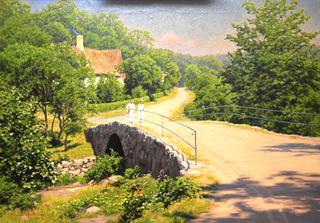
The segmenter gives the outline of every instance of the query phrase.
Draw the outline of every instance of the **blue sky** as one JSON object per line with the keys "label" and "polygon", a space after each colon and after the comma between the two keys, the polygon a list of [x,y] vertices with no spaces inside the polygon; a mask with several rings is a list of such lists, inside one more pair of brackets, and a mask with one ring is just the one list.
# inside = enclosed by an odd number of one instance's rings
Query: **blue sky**
{"label": "blue sky", "polygon": [[[155,40],[155,46],[174,50],[181,53],[188,53],[196,55],[215,54],[222,54],[235,49],[234,45],[225,39],[226,35],[233,32],[231,25],[233,23],[238,23],[246,19],[247,15],[242,7],[242,0],[204,0],[197,4],[184,3],[178,4],[168,0],[163,3],[159,3],[162,1],[149,0],[147,4],[118,4],[121,0],[75,0],[80,9],[86,10],[93,14],[101,11],[108,12],[112,11],[118,13],[120,17],[130,29],[139,28],[149,31]],[[304,28],[309,31],[320,31],[320,0],[299,0],[299,7],[305,9],[305,13],[312,17]],[[34,10],[38,10],[57,0],[24,0],[32,5]],[[320,45],[320,35],[313,41]],[[263,0],[252,0],[260,5]]]}

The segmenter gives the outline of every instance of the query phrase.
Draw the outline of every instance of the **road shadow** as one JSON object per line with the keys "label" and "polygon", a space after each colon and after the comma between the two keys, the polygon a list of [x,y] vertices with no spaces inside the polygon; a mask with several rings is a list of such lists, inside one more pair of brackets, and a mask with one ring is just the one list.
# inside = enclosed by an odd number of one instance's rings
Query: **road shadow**
{"label": "road shadow", "polygon": [[282,144],[270,146],[266,146],[264,150],[263,148],[263,151],[273,152],[277,152],[294,153],[294,156],[314,155],[319,155],[320,153],[320,145],[313,145],[301,143],[285,143],[287,144]]}
{"label": "road shadow", "polygon": [[[268,223],[272,222],[277,223],[320,223],[320,174],[304,174],[293,171],[283,171],[269,177],[270,183],[275,182],[274,184],[262,185],[257,181],[246,178],[240,178],[229,184],[220,184],[218,187],[219,192],[216,198],[217,203],[232,204],[232,208],[227,209],[232,211],[226,213],[226,217],[221,217],[213,215],[207,216],[195,222],[230,223]],[[257,200],[263,203],[256,205]]]}

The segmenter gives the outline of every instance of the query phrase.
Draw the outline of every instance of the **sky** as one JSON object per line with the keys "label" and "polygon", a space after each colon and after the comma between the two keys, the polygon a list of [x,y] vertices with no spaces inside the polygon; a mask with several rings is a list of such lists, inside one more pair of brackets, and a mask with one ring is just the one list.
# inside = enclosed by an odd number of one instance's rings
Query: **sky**
{"label": "sky", "polygon": [[[170,49],[180,53],[186,53],[195,55],[224,54],[235,50],[235,46],[229,41],[225,39],[227,34],[231,34],[235,32],[231,26],[232,23],[239,23],[243,21],[248,17],[242,6],[242,0],[157,0],[76,0],[78,7],[91,13],[106,12],[116,12],[124,22],[129,29],[134,29],[139,28],[150,32],[155,41],[155,47]],[[320,0],[299,0],[299,7],[305,9],[305,14],[311,16],[310,20],[303,28],[308,31],[320,31]],[[40,10],[56,0],[24,0],[32,5],[34,11]],[[313,42],[320,45],[320,34]],[[260,5],[264,0],[250,0]]]}

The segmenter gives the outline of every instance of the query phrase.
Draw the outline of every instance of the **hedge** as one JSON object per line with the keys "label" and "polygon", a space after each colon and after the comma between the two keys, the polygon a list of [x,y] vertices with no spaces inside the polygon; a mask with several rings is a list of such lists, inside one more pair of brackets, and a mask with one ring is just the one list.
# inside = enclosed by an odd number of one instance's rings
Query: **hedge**
{"label": "hedge", "polygon": [[[126,106],[130,101],[131,100],[123,100],[125,101],[120,101],[116,102],[106,103],[90,104],[89,107],[89,112],[95,113],[104,112],[110,111],[122,108]],[[137,104],[141,99],[145,102],[149,102],[150,100],[151,99],[147,96],[145,96],[145,97],[133,99],[135,104]]]}
{"label": "hedge", "polygon": [[[126,100],[108,103],[102,103],[90,104],[89,107],[89,112],[94,113],[105,112],[114,110],[122,108],[126,106],[131,100],[131,99],[127,100]],[[149,96],[145,96],[140,98],[137,98],[133,99],[135,104],[139,103],[140,100],[143,100],[144,102],[155,101],[158,99],[167,95],[171,92],[168,91],[164,91],[166,92],[161,92],[155,93]]]}

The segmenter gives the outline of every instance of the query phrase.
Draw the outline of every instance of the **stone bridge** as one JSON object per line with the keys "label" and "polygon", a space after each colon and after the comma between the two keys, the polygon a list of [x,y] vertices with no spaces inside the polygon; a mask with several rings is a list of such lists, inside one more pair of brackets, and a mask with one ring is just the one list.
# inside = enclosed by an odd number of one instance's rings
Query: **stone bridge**
{"label": "stone bridge", "polygon": [[166,144],[160,140],[153,137],[135,127],[117,122],[111,122],[113,123],[99,125],[88,129],[85,134],[87,142],[91,143],[95,156],[102,156],[110,153],[111,149],[117,152],[124,157],[124,163],[125,167],[132,167],[136,165],[140,166],[144,172],[150,172],[155,177],[162,175],[168,175],[174,177],[181,175],[183,171],[187,170],[189,168],[189,164],[182,154],[181,154],[172,146]]}

